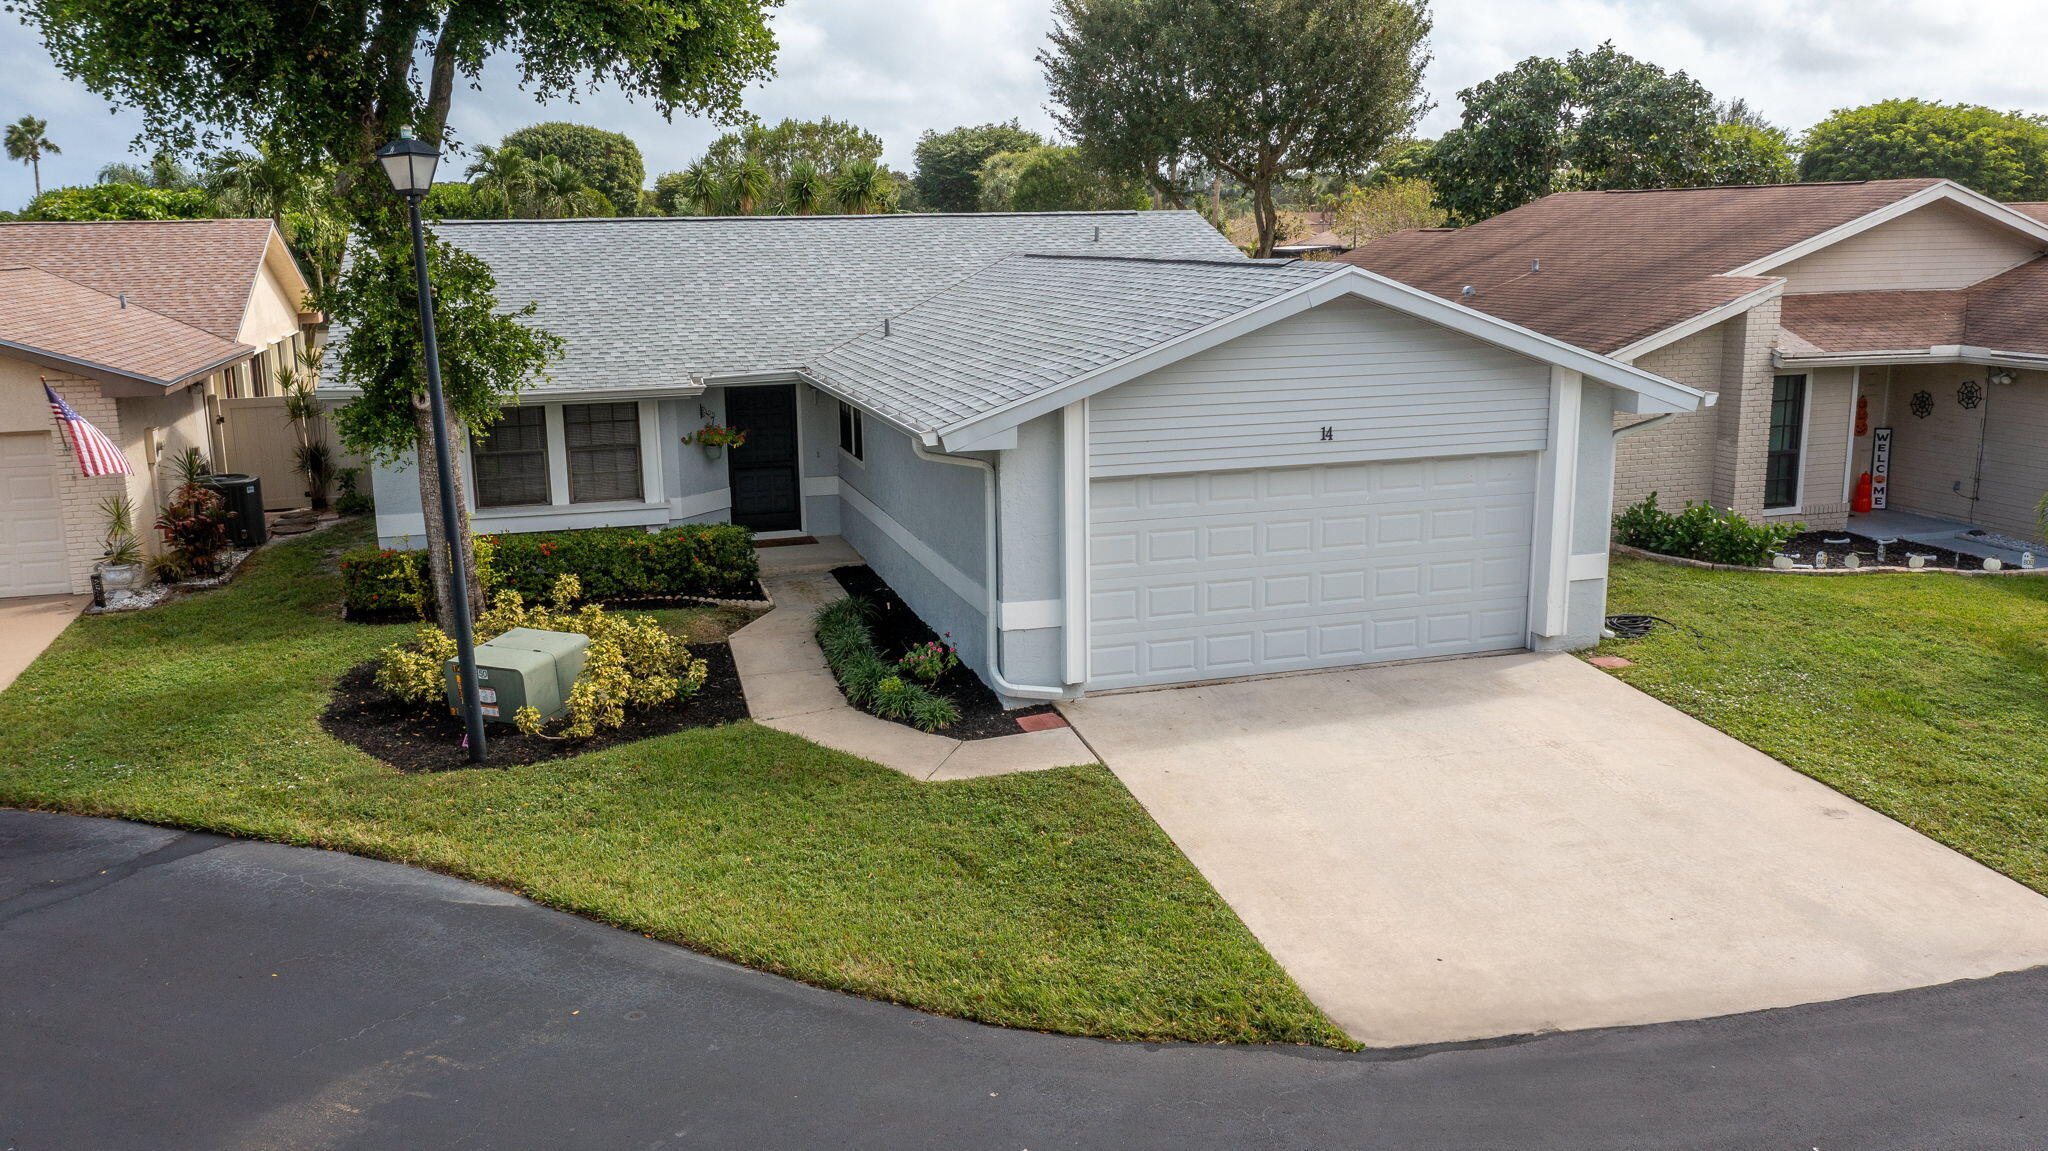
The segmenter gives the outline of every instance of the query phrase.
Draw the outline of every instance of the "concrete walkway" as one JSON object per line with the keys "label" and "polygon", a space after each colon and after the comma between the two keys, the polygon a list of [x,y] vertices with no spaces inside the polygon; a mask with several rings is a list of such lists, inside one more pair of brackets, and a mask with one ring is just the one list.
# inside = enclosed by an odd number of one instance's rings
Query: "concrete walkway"
{"label": "concrete walkway", "polygon": [[1071,727],[966,741],[926,733],[858,711],[847,703],[815,642],[812,618],[817,609],[845,594],[829,571],[835,567],[864,562],[844,541],[831,536],[814,544],[761,548],[762,584],[776,607],[732,635],[730,643],[751,715],[757,722],[875,762],[920,780],[943,781],[1048,769],[1096,762]]}
{"label": "concrete walkway", "polygon": [[65,629],[91,602],[91,596],[49,596],[0,599],[0,690],[7,688]]}
{"label": "concrete walkway", "polygon": [[1076,726],[1309,995],[1355,1038],[1380,1046],[1707,1017],[1943,983],[2048,963],[2048,900],[1569,656],[1551,653],[1479,658],[1088,698],[1065,707]]}

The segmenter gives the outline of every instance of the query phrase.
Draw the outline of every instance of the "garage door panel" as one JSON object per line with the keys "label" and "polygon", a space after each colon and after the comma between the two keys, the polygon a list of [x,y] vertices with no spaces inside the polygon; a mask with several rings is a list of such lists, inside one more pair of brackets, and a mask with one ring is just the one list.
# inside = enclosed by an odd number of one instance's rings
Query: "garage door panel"
{"label": "garage door panel", "polygon": [[50,449],[52,438],[47,432],[0,434],[0,597],[66,593],[70,590],[56,458]]}
{"label": "garage door panel", "polygon": [[1091,487],[1091,687],[1101,689],[1520,647],[1526,642],[1526,604],[1533,508],[1534,458],[1523,455],[1368,463],[1098,480]]}

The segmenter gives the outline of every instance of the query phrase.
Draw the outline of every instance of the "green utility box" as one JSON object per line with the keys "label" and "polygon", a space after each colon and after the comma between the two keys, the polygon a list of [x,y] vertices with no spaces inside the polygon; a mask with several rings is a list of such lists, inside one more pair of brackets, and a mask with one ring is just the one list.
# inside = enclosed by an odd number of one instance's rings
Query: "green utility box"
{"label": "green utility box", "polygon": [[[588,644],[588,636],[518,627],[475,648],[481,709],[486,719],[509,722],[520,707],[536,707],[544,721],[562,716],[569,693],[584,665]],[[451,711],[460,712],[461,698],[458,660],[448,660],[443,670]]]}

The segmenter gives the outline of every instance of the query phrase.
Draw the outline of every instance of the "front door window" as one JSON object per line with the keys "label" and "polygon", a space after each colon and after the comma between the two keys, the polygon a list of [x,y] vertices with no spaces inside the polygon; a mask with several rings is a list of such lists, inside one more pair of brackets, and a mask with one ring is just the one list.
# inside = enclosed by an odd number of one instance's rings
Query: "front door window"
{"label": "front door window", "polygon": [[1789,508],[1798,504],[1807,380],[1806,375],[1778,375],[1774,379],[1769,436],[1764,506],[1768,509]]}

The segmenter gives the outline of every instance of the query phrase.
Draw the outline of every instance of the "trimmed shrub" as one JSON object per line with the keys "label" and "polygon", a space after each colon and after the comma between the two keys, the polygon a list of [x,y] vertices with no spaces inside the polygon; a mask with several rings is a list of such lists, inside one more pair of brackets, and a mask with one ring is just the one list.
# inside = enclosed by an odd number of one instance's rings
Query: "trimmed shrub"
{"label": "trimmed shrub", "polygon": [[822,607],[814,617],[816,639],[850,704],[879,717],[908,724],[929,733],[951,725],[961,718],[957,705],[928,688],[900,675],[895,664],[883,658],[875,644],[867,622],[871,607],[865,600],[849,596]]}
{"label": "trimmed shrub", "polygon": [[1675,514],[1659,508],[1654,491],[1644,500],[1620,512],[1614,519],[1614,537],[1619,543],[1659,553],[1726,565],[1766,567],[1785,542],[1804,529],[1804,524],[1755,524],[1731,510],[1718,510],[1705,503],[1689,503],[1683,511]]}
{"label": "trimmed shrub", "polygon": [[[585,599],[598,601],[753,596],[759,567],[750,529],[729,524],[680,525],[652,533],[627,527],[475,537],[479,582],[486,592],[513,591],[532,601],[553,595],[560,577],[575,576]],[[341,560],[345,603],[355,612],[411,611],[424,616],[432,606],[424,552],[368,548],[347,553]]]}
{"label": "trimmed shrub", "polygon": [[750,528],[727,524],[678,525],[653,533],[631,528],[604,528],[558,532],[495,535],[494,585],[535,599],[549,594],[558,576],[572,573],[582,582],[584,598],[602,601],[683,597],[727,597],[752,595],[759,568]]}

